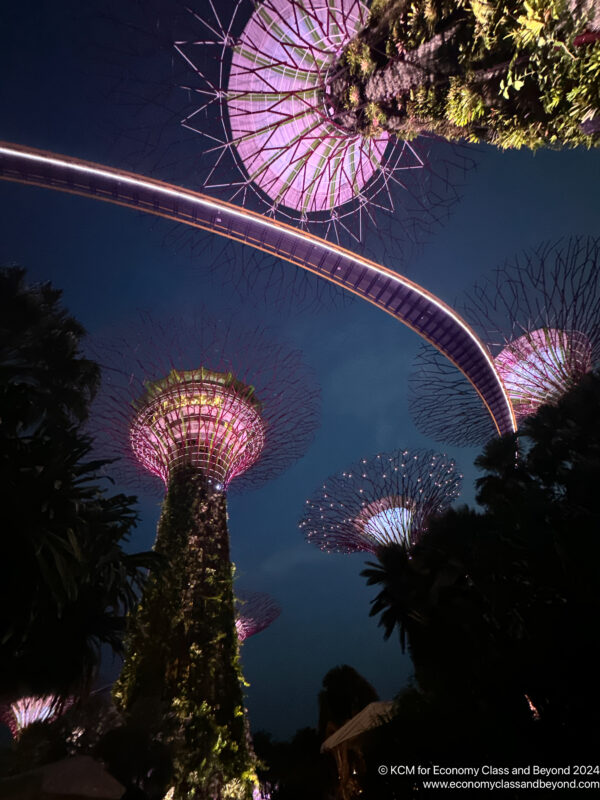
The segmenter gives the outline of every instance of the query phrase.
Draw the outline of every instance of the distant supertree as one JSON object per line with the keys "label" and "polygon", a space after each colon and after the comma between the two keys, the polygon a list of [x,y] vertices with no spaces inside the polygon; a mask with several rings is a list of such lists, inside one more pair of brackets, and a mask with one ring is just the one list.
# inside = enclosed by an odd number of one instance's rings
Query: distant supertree
{"label": "distant supertree", "polygon": [[[246,204],[251,198],[258,209],[340,240],[363,240],[363,226],[373,222],[381,209],[394,215],[396,238],[400,227],[408,240],[420,241],[423,232],[440,219],[457,197],[450,175],[471,165],[471,156],[466,156],[460,147],[438,142],[434,137],[413,142],[399,140],[382,130],[375,106],[368,133],[351,133],[343,121],[356,102],[351,94],[339,108],[332,87],[341,69],[338,59],[359,30],[368,23],[368,7],[359,0],[238,0],[229,14],[212,3],[202,11],[189,7],[188,33],[174,44],[197,80],[186,87],[197,99],[181,124],[205,137],[208,153],[214,156],[204,179],[204,188],[225,192],[229,199]],[[429,146],[437,146],[435,169],[430,163]],[[206,55],[209,44],[215,52],[212,65]],[[237,167],[237,178],[231,178],[230,165]]]}
{"label": "distant supertree", "polygon": [[462,476],[457,472],[455,462],[446,456],[420,450],[403,450],[364,459],[340,474],[330,477],[314,495],[306,501],[307,507],[299,526],[308,540],[327,552],[347,553],[362,552],[376,553],[380,547],[392,544],[414,545],[426,530],[430,517],[447,509],[459,494]]}
{"label": "distant supertree", "polygon": [[281,608],[269,594],[262,592],[236,592],[236,628],[239,641],[243,642],[248,638],[264,630],[272,624],[281,614]]}
{"label": "distant supertree", "polygon": [[159,709],[158,730],[172,741],[175,757],[175,773],[172,797],[178,800],[198,791],[200,796],[222,798],[237,785],[240,798],[252,781],[252,761],[245,728],[232,583],[225,493],[232,482],[251,486],[277,473],[302,454],[311,439],[316,419],[318,391],[299,354],[271,343],[267,332],[234,330],[234,314],[225,322],[204,317],[192,326],[174,322],[162,328],[148,319],[135,336],[103,348],[105,361],[112,356],[113,363],[97,413],[105,432],[127,457],[129,469],[136,464],[167,488],[154,549],[164,557],[163,571],[150,577],[131,628],[124,668],[114,691],[119,707],[130,712],[139,702]]}
{"label": "distant supertree", "polygon": [[[468,294],[460,311],[487,344],[512,403],[517,422],[534,413],[543,404],[554,403],[586,374],[600,364],[600,240],[589,237],[574,237],[552,243],[545,243],[497,270]],[[411,397],[410,406],[417,427],[437,440],[459,445],[482,444],[495,434],[484,405],[461,374],[428,346],[422,346],[417,361],[417,368],[410,382]]]}
{"label": "distant supertree", "polygon": [[71,701],[51,695],[31,696],[23,697],[11,703],[0,707],[0,720],[10,728],[13,738],[18,739],[24,729],[35,723],[42,722],[52,722],[71,705]]}

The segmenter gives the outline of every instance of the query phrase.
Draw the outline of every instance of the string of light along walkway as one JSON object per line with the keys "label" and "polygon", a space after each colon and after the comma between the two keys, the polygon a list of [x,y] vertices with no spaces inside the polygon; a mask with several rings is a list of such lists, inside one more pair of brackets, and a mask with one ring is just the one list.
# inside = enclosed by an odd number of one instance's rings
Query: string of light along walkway
{"label": "string of light along walkway", "polygon": [[214,199],[206,195],[153,179],[86,161],[0,141],[0,179],[44,187],[104,201],[152,214],[232,239],[293,263],[365,299],[406,325],[434,346],[462,372],[474,387],[488,410],[500,435],[517,430],[513,408],[489,351],[465,321],[445,303],[417,284],[379,264],[306,232],[238,206]]}

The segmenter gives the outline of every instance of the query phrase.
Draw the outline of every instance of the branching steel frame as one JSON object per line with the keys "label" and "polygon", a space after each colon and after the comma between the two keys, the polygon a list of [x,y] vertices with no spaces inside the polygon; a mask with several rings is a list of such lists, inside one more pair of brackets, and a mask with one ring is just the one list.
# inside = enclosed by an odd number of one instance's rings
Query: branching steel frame
{"label": "branching steel frame", "polygon": [[477,391],[501,435],[516,430],[514,411],[488,349],[460,316],[435,296],[412,281],[370,260],[311,234],[229,203],[218,201],[206,195],[153,179],[86,161],[0,141],[0,179],[44,187],[108,202],[152,214],[220,235],[253,247],[303,268],[365,299],[406,325],[434,346],[461,371]]}

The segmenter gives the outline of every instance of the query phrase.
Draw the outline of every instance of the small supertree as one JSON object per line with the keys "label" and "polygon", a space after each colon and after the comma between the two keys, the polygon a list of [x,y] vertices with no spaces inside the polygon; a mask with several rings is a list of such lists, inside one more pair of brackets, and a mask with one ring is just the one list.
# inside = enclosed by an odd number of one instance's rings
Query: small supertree
{"label": "small supertree", "polygon": [[[214,155],[203,185],[208,189],[227,192],[230,199],[246,204],[250,199],[266,213],[339,239],[362,241],[365,226],[373,224],[381,209],[392,213],[397,231],[400,223],[408,240],[419,241],[424,230],[436,223],[457,197],[450,174],[471,165],[471,156],[432,137],[416,143],[399,139],[382,130],[379,110],[375,103],[361,109],[369,125],[360,132],[349,132],[345,119],[354,113],[359,102],[352,91],[333,99],[340,54],[367,23],[370,12],[361,0],[263,0],[255,3],[239,0],[230,15],[210,3],[210,9],[189,7],[187,31],[174,46],[192,72],[185,88],[193,93],[192,107],[182,121],[183,126],[207,138],[207,153]],[[356,68],[364,75],[374,68],[367,51],[355,54]],[[213,45],[214,63],[207,59],[207,45]],[[231,175],[228,166],[235,166],[237,172]]]}
{"label": "small supertree", "polygon": [[426,530],[430,517],[446,510],[459,494],[462,477],[457,471],[454,460],[431,451],[413,450],[402,450],[362,460],[341,474],[330,477],[308,501],[300,526],[307,539],[324,551],[343,553],[365,552],[376,553],[380,548],[391,544],[414,545]]}
{"label": "small supertree", "polygon": [[[568,240],[544,244],[496,270],[491,277],[475,287],[468,295],[460,311],[488,346],[512,403],[517,422],[534,413],[542,404],[554,404],[587,373],[600,363],[600,240],[589,237],[574,237]],[[430,346],[423,346],[417,360],[417,369],[411,379],[411,410],[417,427],[437,440],[453,444],[482,444],[495,434],[486,409],[460,373],[448,363],[444,364]]]}
{"label": "small supertree", "polygon": [[263,592],[236,592],[236,628],[239,641],[242,642],[269,627],[281,614],[281,609],[274,599],[268,594]]}
{"label": "small supertree", "polygon": [[35,723],[51,722],[58,718],[71,705],[72,701],[67,699],[51,695],[31,696],[23,697],[11,703],[0,707],[0,720],[10,728],[13,738],[18,739],[24,729]]}
{"label": "small supertree", "polygon": [[255,779],[245,724],[234,605],[225,494],[232,481],[249,486],[275,475],[302,454],[313,436],[319,393],[299,354],[271,344],[265,331],[233,331],[232,315],[228,324],[204,317],[192,326],[174,322],[163,329],[148,319],[137,334],[109,348],[120,368],[109,371],[102,404],[97,413],[104,428],[127,457],[127,467],[140,467],[167,488],[154,548],[165,560],[161,573],[150,578],[131,628],[125,665],[115,689],[115,699],[125,712],[144,705],[156,709],[158,732],[172,744],[175,762],[172,798],[250,796]]}

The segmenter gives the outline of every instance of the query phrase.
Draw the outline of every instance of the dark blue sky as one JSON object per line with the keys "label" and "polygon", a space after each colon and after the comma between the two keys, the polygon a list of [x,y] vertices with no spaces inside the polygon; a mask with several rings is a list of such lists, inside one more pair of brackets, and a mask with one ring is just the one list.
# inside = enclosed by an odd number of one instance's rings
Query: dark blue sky
{"label": "dark blue sky", "polygon": [[[334,666],[348,662],[372,682],[383,699],[391,698],[410,676],[411,666],[395,639],[385,643],[374,620],[368,618],[369,601],[374,593],[358,575],[365,560],[359,556],[325,555],[304,542],[297,527],[305,499],[324,478],[364,456],[399,447],[437,446],[417,433],[408,415],[406,383],[419,342],[415,334],[364,302],[323,301],[318,309],[293,312],[288,303],[272,303],[270,295],[232,286],[230,270],[220,271],[208,235],[193,256],[176,245],[172,226],[113,206],[6,183],[0,186],[0,263],[22,263],[33,280],[50,280],[64,291],[65,303],[93,335],[105,335],[131,320],[139,308],[156,315],[191,314],[197,306],[235,307],[236,302],[304,351],[306,359],[316,369],[323,392],[323,416],[314,443],[304,459],[263,489],[230,499],[230,525],[233,555],[241,586],[273,594],[284,611],[271,628],[244,643],[243,662],[249,683],[248,702],[253,728],[269,728],[276,736],[287,736],[300,726],[316,724],[317,696],[324,673]],[[0,138],[127,167],[119,158],[127,128],[135,131],[139,108],[151,120],[140,96],[129,106],[113,87],[123,47],[104,55],[96,45],[95,25],[102,29],[103,0],[88,2],[84,13],[72,2],[33,0],[2,11],[0,61]],[[600,235],[600,152],[498,152],[482,147],[475,154],[479,167],[468,175],[451,219],[405,267],[405,273],[451,304],[477,278],[518,251],[546,239],[574,233]],[[157,499],[140,498],[142,519],[132,546],[146,549],[152,545],[159,509]],[[465,475],[464,500],[473,501],[474,450],[449,448]],[[173,135],[173,152],[189,153],[202,142],[191,134],[165,127],[163,142]],[[168,91],[171,78],[167,58],[163,83]],[[127,83],[127,69],[122,69],[121,86]],[[120,3],[125,17],[129,1]]]}

